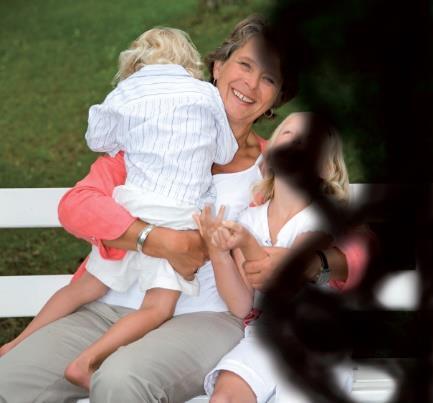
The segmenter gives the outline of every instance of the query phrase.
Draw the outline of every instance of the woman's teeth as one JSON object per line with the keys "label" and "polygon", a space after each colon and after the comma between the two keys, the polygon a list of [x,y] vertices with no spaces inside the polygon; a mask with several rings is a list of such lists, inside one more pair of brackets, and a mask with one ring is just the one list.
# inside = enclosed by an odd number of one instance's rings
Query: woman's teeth
{"label": "woman's teeth", "polygon": [[247,97],[238,91],[233,89],[233,94],[242,101],[248,103],[252,103],[255,101]]}

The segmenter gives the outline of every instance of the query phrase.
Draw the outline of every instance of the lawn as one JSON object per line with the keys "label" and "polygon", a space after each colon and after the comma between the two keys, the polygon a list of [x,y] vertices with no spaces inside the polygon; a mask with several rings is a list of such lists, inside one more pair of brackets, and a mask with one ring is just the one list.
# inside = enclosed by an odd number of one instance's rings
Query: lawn
{"label": "lawn", "polygon": [[[0,129],[1,137],[0,160],[0,187],[69,187],[85,175],[96,155],[88,150],[83,139],[89,106],[100,102],[112,87],[110,83],[116,71],[118,54],[139,34],[155,25],[172,26],[187,30],[203,55],[215,48],[239,20],[251,13],[266,10],[270,4],[264,0],[247,0],[211,13],[199,7],[198,0],[131,1],[121,2],[101,0],[35,0],[31,2],[20,0],[3,0],[0,4],[0,99]],[[67,234],[61,229],[42,230],[4,230],[0,232],[0,275],[66,273],[72,273],[89,251],[89,246]],[[359,147],[348,138],[346,145],[346,157],[352,179],[356,182],[364,177],[358,161]],[[264,121],[257,124],[256,131],[267,137],[288,111],[300,108],[301,102],[295,100],[287,107],[278,111],[279,116],[273,121]],[[0,344],[21,329],[23,320],[0,320]]]}

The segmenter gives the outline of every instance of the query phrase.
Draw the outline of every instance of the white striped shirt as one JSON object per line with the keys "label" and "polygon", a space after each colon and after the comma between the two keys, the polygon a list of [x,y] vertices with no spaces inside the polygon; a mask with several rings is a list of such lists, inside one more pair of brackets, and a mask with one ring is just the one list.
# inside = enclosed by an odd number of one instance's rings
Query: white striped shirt
{"label": "white striped shirt", "polygon": [[88,129],[85,136],[90,149],[97,152],[106,152],[113,156],[122,149],[125,153],[125,162],[127,173],[126,185],[131,184],[174,200],[198,206],[206,198],[212,183],[211,167],[213,163],[226,164],[232,160],[238,146],[229,125],[222,101],[217,90],[212,84],[195,79],[179,64],[147,65],[118,84],[116,88],[108,95],[102,104],[92,106],[89,111]]}

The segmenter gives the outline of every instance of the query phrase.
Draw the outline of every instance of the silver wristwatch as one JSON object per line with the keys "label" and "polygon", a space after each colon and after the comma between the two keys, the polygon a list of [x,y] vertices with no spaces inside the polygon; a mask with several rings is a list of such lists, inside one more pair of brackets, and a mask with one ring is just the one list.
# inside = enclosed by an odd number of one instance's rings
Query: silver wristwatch
{"label": "silver wristwatch", "polygon": [[142,253],[143,245],[149,234],[155,227],[155,225],[151,224],[149,224],[143,228],[140,232],[137,239],[136,244],[136,250],[141,253]]}
{"label": "silver wristwatch", "polygon": [[316,275],[315,283],[318,285],[323,285],[328,283],[330,279],[330,270],[328,262],[326,256],[324,252],[320,250],[317,250],[316,253],[319,257],[321,261],[321,269],[317,276]]}

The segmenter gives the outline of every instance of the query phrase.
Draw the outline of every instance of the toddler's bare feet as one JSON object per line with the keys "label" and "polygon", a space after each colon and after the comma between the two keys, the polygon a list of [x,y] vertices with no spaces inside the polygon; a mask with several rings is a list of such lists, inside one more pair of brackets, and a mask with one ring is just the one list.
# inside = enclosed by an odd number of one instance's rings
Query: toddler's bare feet
{"label": "toddler's bare feet", "polygon": [[7,353],[15,347],[18,343],[13,341],[10,342],[5,344],[0,347],[0,357],[1,357]]}
{"label": "toddler's bare feet", "polygon": [[71,362],[67,367],[64,374],[66,379],[70,382],[87,390],[91,389],[90,388],[90,380],[92,375],[96,368],[91,359],[87,356],[83,355],[79,355],[76,359]]}

